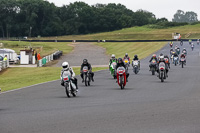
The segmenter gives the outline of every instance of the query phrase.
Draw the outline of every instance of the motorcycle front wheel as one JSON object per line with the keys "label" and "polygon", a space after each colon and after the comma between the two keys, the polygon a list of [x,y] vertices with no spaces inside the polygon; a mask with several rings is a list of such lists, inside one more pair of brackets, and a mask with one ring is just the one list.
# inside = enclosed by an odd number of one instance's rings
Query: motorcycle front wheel
{"label": "motorcycle front wheel", "polygon": [[120,78],[120,85],[121,89],[124,89],[123,78]]}
{"label": "motorcycle front wheel", "polygon": [[65,86],[65,89],[67,97],[70,98],[71,97],[70,93],[69,88],[66,84]]}
{"label": "motorcycle front wheel", "polygon": [[88,76],[87,78],[87,74],[84,74],[85,86],[88,86],[87,82],[88,84],[87,80]]}

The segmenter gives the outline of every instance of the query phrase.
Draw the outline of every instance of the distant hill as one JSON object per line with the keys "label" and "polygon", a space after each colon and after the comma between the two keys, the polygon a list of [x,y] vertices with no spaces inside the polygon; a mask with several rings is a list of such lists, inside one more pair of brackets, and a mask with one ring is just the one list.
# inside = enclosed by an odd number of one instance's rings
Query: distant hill
{"label": "distant hill", "polygon": [[145,40],[168,39],[172,39],[172,33],[180,33],[182,37],[182,39],[195,39],[200,38],[200,24],[195,24],[197,25],[192,25],[178,26],[170,28],[157,29],[155,28],[149,28],[152,26],[148,25],[139,27],[126,28],[124,29],[111,32],[106,32],[94,34],[80,35],[59,36],[57,38],[55,37],[43,37],[39,39],[46,40],[56,40],[54,39],[63,40]]}

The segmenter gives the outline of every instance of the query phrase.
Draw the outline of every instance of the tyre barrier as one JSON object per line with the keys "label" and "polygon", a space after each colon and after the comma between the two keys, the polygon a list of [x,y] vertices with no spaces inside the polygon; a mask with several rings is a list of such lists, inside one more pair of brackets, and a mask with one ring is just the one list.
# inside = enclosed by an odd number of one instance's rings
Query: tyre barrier
{"label": "tyre barrier", "polygon": [[62,56],[63,52],[62,51],[58,51],[54,53],[53,56],[53,60],[57,60],[58,59]]}
{"label": "tyre barrier", "polygon": [[56,52],[50,55],[44,57],[40,60],[38,62],[38,67],[42,67],[42,66],[46,65],[46,63],[50,62],[50,61],[59,59],[60,57],[61,55],[62,57],[63,52],[61,51],[56,51]]}

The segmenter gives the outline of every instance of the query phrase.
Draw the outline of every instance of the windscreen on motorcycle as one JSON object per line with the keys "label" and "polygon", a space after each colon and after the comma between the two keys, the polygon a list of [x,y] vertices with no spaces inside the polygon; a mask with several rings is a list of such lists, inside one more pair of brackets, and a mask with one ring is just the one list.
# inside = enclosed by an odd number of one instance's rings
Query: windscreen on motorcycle
{"label": "windscreen on motorcycle", "polygon": [[69,81],[71,78],[71,73],[68,71],[64,71],[62,75],[63,80],[65,81]]}
{"label": "windscreen on motorcycle", "polygon": [[164,62],[160,62],[159,64],[159,68],[160,70],[164,70],[165,68],[165,63]]}
{"label": "windscreen on motorcycle", "polygon": [[185,58],[181,58],[181,61],[185,61]]}
{"label": "windscreen on motorcycle", "polygon": [[117,69],[117,73],[121,74],[125,73],[125,68],[124,67],[120,67]]}
{"label": "windscreen on motorcycle", "polygon": [[111,66],[114,70],[117,64],[116,63],[116,62],[113,62],[111,65]]}
{"label": "windscreen on motorcycle", "polygon": [[86,66],[83,67],[83,72],[88,72],[88,67]]}
{"label": "windscreen on motorcycle", "polygon": [[124,63],[129,63],[129,61],[130,60],[126,59],[125,58]]}
{"label": "windscreen on motorcycle", "polygon": [[156,60],[154,58],[151,62],[152,64],[156,64]]}
{"label": "windscreen on motorcycle", "polygon": [[174,57],[174,60],[178,60],[178,57]]}
{"label": "windscreen on motorcycle", "polygon": [[137,65],[139,64],[137,60],[133,61],[133,65],[135,66],[139,66]]}

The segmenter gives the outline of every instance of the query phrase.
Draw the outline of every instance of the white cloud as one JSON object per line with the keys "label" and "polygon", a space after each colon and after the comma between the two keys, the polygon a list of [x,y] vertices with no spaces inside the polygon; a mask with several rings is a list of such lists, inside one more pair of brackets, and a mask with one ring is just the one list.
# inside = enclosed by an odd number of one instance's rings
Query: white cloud
{"label": "white cloud", "polygon": [[198,18],[200,21],[200,14],[199,10],[200,6],[200,1],[198,0],[47,0],[47,1],[55,3],[56,6],[69,5],[67,4],[73,3],[76,1],[82,1],[90,5],[93,5],[97,3],[107,4],[110,3],[120,3],[124,5],[129,9],[136,11],[139,9],[147,10],[147,11],[151,12],[156,15],[157,19],[158,18],[166,17],[168,20],[172,20],[173,16],[176,12],[178,10],[189,11],[193,11],[197,13],[198,14]]}

